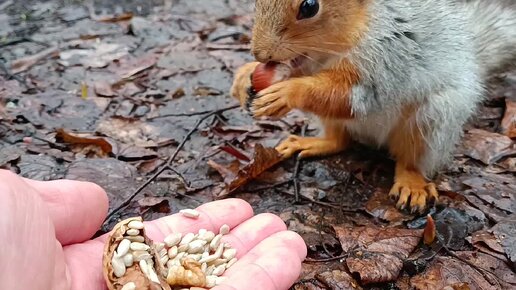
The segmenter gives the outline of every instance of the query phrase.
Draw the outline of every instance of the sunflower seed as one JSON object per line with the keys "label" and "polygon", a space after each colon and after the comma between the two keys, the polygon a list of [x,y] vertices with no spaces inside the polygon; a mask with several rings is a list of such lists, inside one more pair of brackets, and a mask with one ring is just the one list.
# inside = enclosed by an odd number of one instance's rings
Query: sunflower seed
{"label": "sunflower seed", "polygon": [[222,264],[218,266],[213,270],[212,275],[219,276],[223,274],[226,269],[226,264]]}
{"label": "sunflower seed", "polygon": [[169,258],[166,254],[164,257],[163,255],[160,259],[160,261],[162,265],[166,265],[167,261],[168,263]]}
{"label": "sunflower seed", "polygon": [[133,255],[130,253],[129,253],[124,256],[123,257],[123,261],[126,267],[131,267],[133,265],[134,259]]}
{"label": "sunflower seed", "polygon": [[152,281],[159,284],[160,282],[158,277],[154,269],[151,265],[148,265],[147,268],[148,276],[151,280]]}
{"label": "sunflower seed", "polygon": [[146,251],[134,251],[133,254],[133,259],[138,262],[142,260],[146,260],[151,258],[152,257],[151,254]]}
{"label": "sunflower seed", "polygon": [[162,248],[159,252],[159,256],[161,257],[166,256],[168,251],[166,250],[168,249]]}
{"label": "sunflower seed", "polygon": [[201,271],[202,269],[203,273],[206,273],[207,268],[207,266],[208,268],[207,263],[202,263],[201,266]]}
{"label": "sunflower seed", "polygon": [[192,254],[187,256],[189,257],[187,258],[190,258],[194,260],[199,261],[201,259],[202,255],[203,254]]}
{"label": "sunflower seed", "polygon": [[147,273],[148,265],[146,261],[147,260],[141,260],[140,262],[139,260],[139,265],[141,270],[144,274],[148,276],[148,271]]}
{"label": "sunflower seed", "polygon": [[144,228],[144,226],[143,222],[134,220],[134,221],[129,222],[127,226],[131,229],[133,229],[140,230]]}
{"label": "sunflower seed", "polygon": [[209,252],[207,251],[205,251],[203,252],[201,257],[204,258],[208,257],[209,256]]}
{"label": "sunflower seed", "polygon": [[182,235],[181,233],[171,233],[173,234],[169,234],[164,240],[165,244],[169,247],[171,247],[175,246],[181,241]]}
{"label": "sunflower seed", "polygon": [[181,252],[186,252],[188,250],[189,246],[190,245],[186,244],[184,245],[180,245],[178,248],[178,252],[183,253]]}
{"label": "sunflower seed", "polygon": [[143,236],[126,236],[125,239],[127,239],[131,241],[132,242],[138,242],[143,243],[145,240]]}
{"label": "sunflower seed", "polygon": [[218,266],[227,262],[229,260],[225,259],[218,259],[214,260],[211,264],[211,265]]}
{"label": "sunflower seed", "polygon": [[215,252],[214,254],[207,256],[209,257],[201,258],[202,259],[198,262],[203,263],[205,262],[208,263],[212,262],[219,258],[222,254],[223,250],[223,244],[219,244],[219,246]]}
{"label": "sunflower seed", "polygon": [[126,267],[123,261],[120,257],[113,256],[112,260],[111,261],[112,266],[114,275],[119,278],[123,276],[125,276],[124,275],[126,271]]}
{"label": "sunflower seed", "polygon": [[236,258],[232,258],[228,263],[227,261],[226,269],[230,268],[232,265],[236,263],[238,259]]}
{"label": "sunflower seed", "polygon": [[211,265],[212,266],[208,266],[205,273],[207,277],[208,276],[211,275],[213,272],[215,268],[215,266]]}
{"label": "sunflower seed", "polygon": [[116,252],[118,256],[118,257],[122,257],[127,254],[130,248],[131,241],[127,240],[128,239],[123,239],[119,244],[117,248]]}
{"label": "sunflower seed", "polygon": [[219,234],[224,235],[228,234],[230,230],[230,227],[226,224],[225,224],[221,226],[219,232]]}
{"label": "sunflower seed", "polygon": [[180,252],[182,253],[178,253],[176,257],[175,258],[175,259],[180,260],[188,254],[184,252]]}
{"label": "sunflower seed", "polygon": [[210,250],[214,251],[218,248],[221,241],[222,236],[223,235],[219,234],[215,236],[210,243]]}
{"label": "sunflower seed", "polygon": [[179,212],[184,216],[190,218],[197,219],[199,217],[200,213],[197,211],[193,209],[184,209]]}
{"label": "sunflower seed", "polygon": [[139,242],[132,242],[130,245],[130,249],[134,251],[146,251],[150,249],[151,248],[147,245],[143,243]]}
{"label": "sunflower seed", "polygon": [[198,253],[202,251],[203,251],[204,247],[205,246],[207,242],[203,240],[196,240],[191,242],[190,242],[188,246],[188,253]]}
{"label": "sunflower seed", "polygon": [[208,242],[208,243],[212,241],[215,236],[215,233],[210,231],[206,232],[202,237],[199,238],[206,241]]}
{"label": "sunflower seed", "polygon": [[174,258],[178,254],[178,250],[177,246],[175,246],[171,247],[168,251],[168,256],[170,259]]}
{"label": "sunflower seed", "polygon": [[126,234],[130,236],[135,236],[139,235],[140,231],[139,233],[139,230],[135,229],[130,229],[126,231]]}
{"label": "sunflower seed", "polygon": [[122,290],[136,290],[136,284],[133,282],[129,282],[125,284],[121,289]]}
{"label": "sunflower seed", "polygon": [[217,276],[211,275],[210,276],[206,276],[206,287],[209,288],[214,288],[212,287],[216,286],[216,280]]}
{"label": "sunflower seed", "polygon": [[179,244],[180,245],[186,245],[193,241],[195,238],[195,234],[191,233],[189,233],[185,235],[181,240]]}
{"label": "sunflower seed", "polygon": [[156,243],[155,246],[156,251],[159,252],[163,249],[165,248],[165,243]]}
{"label": "sunflower seed", "polygon": [[203,239],[202,238],[208,231],[205,229],[199,229],[198,234],[199,239]]}
{"label": "sunflower seed", "polygon": [[222,257],[228,260],[229,260],[233,259],[236,255],[236,249],[230,248],[229,249],[225,249],[222,255]]}

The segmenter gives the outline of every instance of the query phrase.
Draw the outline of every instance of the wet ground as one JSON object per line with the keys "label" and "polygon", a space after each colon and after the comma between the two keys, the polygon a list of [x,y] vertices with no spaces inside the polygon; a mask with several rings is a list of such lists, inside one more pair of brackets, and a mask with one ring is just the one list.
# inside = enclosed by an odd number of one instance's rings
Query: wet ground
{"label": "wet ground", "polygon": [[0,167],[12,170],[26,177],[43,180],[64,178],[93,181],[104,187],[110,196],[110,215],[102,230],[108,230],[119,219],[135,215],[153,219],[218,198],[239,197],[251,203],[257,212],[272,212],[281,216],[291,229],[301,234],[309,246],[309,258],[304,265],[302,277],[292,289],[440,289],[451,284],[456,289],[508,289],[516,286],[515,264],[516,260],[516,176],[516,75],[513,66],[490,81],[490,97],[467,127],[464,139],[457,150],[452,166],[437,178],[442,199],[430,212],[436,225],[437,238],[431,246],[423,245],[421,237],[427,218],[397,211],[387,196],[393,173],[393,163],[385,153],[357,145],[348,152],[327,158],[281,162],[236,192],[228,193],[220,172],[238,160],[242,167],[251,159],[256,145],[273,146],[290,133],[315,135],[318,128],[298,111],[280,121],[254,120],[227,95],[235,68],[252,59],[248,50],[252,23],[252,1],[221,0],[155,1],[5,1],[0,2]]}

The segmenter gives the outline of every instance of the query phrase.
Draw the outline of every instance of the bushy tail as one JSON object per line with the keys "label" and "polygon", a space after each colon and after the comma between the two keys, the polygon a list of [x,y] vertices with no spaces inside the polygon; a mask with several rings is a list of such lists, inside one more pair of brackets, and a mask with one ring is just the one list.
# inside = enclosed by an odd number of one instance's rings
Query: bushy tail
{"label": "bushy tail", "polygon": [[471,28],[474,33],[478,56],[484,73],[487,74],[501,68],[503,65],[516,60],[516,0],[463,0],[463,4],[469,16]]}

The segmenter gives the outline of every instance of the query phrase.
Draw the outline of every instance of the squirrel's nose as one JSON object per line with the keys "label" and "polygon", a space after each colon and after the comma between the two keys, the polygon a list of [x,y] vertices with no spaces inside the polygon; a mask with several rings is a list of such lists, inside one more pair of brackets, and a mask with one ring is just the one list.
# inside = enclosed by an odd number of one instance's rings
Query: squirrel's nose
{"label": "squirrel's nose", "polygon": [[273,55],[269,52],[264,50],[253,50],[253,52],[252,52],[256,60],[259,62],[265,63],[271,60],[272,56]]}

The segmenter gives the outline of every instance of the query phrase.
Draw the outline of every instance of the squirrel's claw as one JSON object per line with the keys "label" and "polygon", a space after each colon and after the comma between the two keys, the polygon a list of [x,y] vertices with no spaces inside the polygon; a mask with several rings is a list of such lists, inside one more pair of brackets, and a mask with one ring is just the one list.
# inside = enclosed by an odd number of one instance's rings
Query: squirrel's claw
{"label": "squirrel's claw", "polygon": [[438,199],[438,195],[435,184],[426,182],[424,178],[418,173],[407,171],[402,171],[396,174],[396,181],[389,193],[390,197],[397,200],[396,208],[402,210],[410,207],[412,213],[422,213],[426,210],[429,203]]}
{"label": "squirrel's claw", "polygon": [[295,90],[292,86],[292,82],[287,80],[273,85],[259,92],[253,101],[251,111],[255,117],[261,117],[265,116],[276,117],[281,117],[285,115],[292,109],[289,103],[289,99],[295,94]]}

